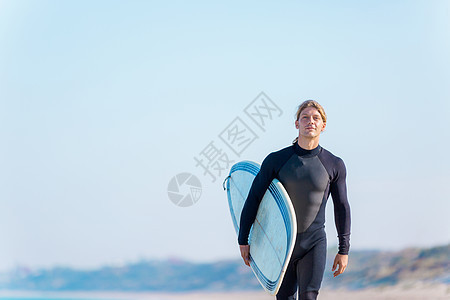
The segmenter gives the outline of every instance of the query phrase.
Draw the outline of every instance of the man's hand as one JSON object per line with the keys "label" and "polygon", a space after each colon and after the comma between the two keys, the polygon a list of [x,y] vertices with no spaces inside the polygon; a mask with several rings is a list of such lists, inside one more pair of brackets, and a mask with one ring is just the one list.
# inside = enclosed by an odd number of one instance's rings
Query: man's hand
{"label": "man's hand", "polygon": [[244,261],[247,266],[250,266],[250,260],[249,256],[250,246],[248,245],[240,245],[240,249],[241,255]]}
{"label": "man's hand", "polygon": [[[347,266],[348,262],[348,255],[345,255],[337,254],[334,261],[332,269],[332,271],[335,271],[334,273],[334,277],[335,277],[343,273],[345,270]],[[338,266],[340,267],[337,268],[337,266]]]}

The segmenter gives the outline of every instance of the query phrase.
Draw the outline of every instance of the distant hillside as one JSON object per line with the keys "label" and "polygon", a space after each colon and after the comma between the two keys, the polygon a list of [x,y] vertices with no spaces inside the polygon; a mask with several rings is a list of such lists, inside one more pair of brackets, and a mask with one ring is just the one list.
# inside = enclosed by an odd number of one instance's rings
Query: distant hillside
{"label": "distant hillside", "polygon": [[175,291],[204,290],[219,291],[231,288],[235,290],[256,289],[259,285],[250,269],[237,260],[219,262],[207,264],[196,264],[188,262],[175,260],[165,261],[144,261],[120,267],[106,267],[96,270],[84,271],[58,267],[53,269],[33,271],[25,268],[20,268],[0,277],[0,289],[17,290],[75,291]]}
{"label": "distant hillside", "polygon": [[[44,270],[31,270],[24,268],[19,268],[7,274],[0,274],[0,289],[17,290],[82,291],[190,291],[195,290],[212,291],[260,289],[259,284],[248,267],[239,260],[225,261],[207,264],[196,264],[183,261],[169,260],[165,261],[143,261],[121,267],[106,267],[96,270],[84,271],[67,268],[55,268]],[[423,249],[408,249],[397,252],[365,251],[351,251],[349,267],[346,272],[337,278],[332,278],[331,266],[335,253],[329,253],[327,269],[325,273],[323,287],[328,288],[342,288],[355,289],[385,285],[394,285],[400,283],[430,282],[450,284],[450,244],[445,246]]]}
{"label": "distant hillside", "polygon": [[[355,251],[351,252],[349,266],[345,273],[336,278],[332,278],[332,274],[329,273],[324,276],[324,285],[333,288],[343,287],[354,289],[384,285],[393,285],[401,283],[430,282],[450,284],[450,244],[443,246],[425,249],[411,248],[396,252],[366,251]],[[327,260],[328,264],[327,268],[330,269],[335,255],[330,253]]]}

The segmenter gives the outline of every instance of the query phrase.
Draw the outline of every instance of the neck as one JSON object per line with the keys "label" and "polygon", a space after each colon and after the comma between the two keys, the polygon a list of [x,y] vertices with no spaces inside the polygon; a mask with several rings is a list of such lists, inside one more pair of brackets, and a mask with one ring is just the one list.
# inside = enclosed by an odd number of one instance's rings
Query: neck
{"label": "neck", "polygon": [[319,138],[316,138],[308,139],[304,137],[299,136],[298,141],[299,142],[297,142],[300,147],[306,150],[311,150],[316,148],[319,144]]}

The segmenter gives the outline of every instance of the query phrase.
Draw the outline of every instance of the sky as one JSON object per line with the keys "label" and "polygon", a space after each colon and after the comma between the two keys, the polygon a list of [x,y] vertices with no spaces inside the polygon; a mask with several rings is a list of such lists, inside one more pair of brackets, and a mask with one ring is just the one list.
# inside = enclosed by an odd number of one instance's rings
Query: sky
{"label": "sky", "polygon": [[[261,162],[267,154],[290,145],[295,136],[294,117],[298,105],[306,99],[315,99],[323,105],[328,116],[327,128],[321,137],[321,145],[344,160],[347,168],[348,195],[352,211],[351,249],[397,250],[407,247],[428,247],[450,243],[450,198],[448,194],[450,159],[445,149],[450,147],[450,2],[445,0],[348,1],[280,1],[50,1],[0,0],[0,271],[21,265],[36,268],[59,266],[87,268],[128,263],[144,259],[179,259],[201,262],[240,258],[237,242],[222,184],[232,164],[219,171],[210,169],[216,180],[195,162],[214,148],[231,161],[249,160]],[[180,173],[190,173],[201,183],[201,195],[193,205],[186,207],[175,205],[169,197],[170,182]],[[233,152],[224,135],[237,122],[244,123],[253,133],[253,140],[244,150]],[[266,113],[264,127],[259,127],[247,113],[261,101],[262,96],[275,110]],[[328,203],[326,228],[329,247],[337,244],[331,198]],[[183,195],[189,191],[185,185],[179,192]]]}

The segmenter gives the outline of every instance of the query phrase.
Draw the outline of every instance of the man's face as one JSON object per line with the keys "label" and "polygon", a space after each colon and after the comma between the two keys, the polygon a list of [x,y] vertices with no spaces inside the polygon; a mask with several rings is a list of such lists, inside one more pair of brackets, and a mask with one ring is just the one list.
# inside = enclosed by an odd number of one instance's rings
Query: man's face
{"label": "man's face", "polygon": [[324,123],[322,118],[319,112],[316,108],[312,107],[308,107],[301,112],[299,118],[295,123],[297,129],[299,129],[299,135],[306,138],[314,138],[319,136],[321,132],[325,130],[326,123]]}

